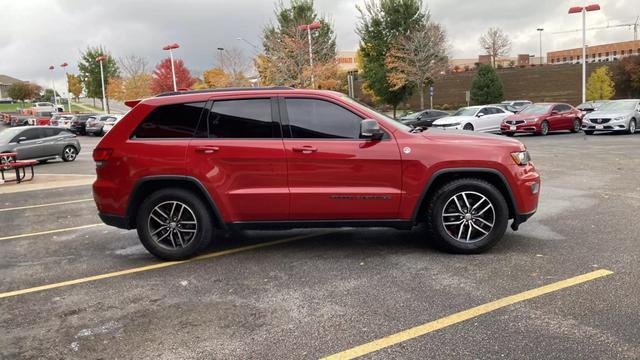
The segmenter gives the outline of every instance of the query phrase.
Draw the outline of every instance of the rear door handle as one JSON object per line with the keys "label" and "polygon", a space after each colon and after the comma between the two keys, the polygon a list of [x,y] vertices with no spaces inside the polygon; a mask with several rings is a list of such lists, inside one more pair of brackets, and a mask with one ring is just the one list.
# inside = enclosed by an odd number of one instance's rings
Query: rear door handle
{"label": "rear door handle", "polygon": [[219,147],[213,146],[200,146],[202,147],[196,147],[194,151],[206,154],[211,154],[216,152],[219,151]]}
{"label": "rear door handle", "polygon": [[308,145],[304,145],[302,146],[295,146],[291,149],[295,152],[308,153],[316,152],[317,150],[317,148],[313,146]]}

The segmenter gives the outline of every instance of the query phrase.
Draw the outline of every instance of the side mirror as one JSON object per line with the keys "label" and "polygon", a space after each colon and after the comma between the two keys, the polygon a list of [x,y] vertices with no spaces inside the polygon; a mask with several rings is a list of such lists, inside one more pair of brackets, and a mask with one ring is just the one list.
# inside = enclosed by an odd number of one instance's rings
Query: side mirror
{"label": "side mirror", "polygon": [[19,137],[17,141],[17,143],[21,143],[23,141],[27,140],[27,137],[22,136],[24,137]]}
{"label": "side mirror", "polygon": [[362,138],[367,138],[373,140],[378,140],[382,139],[384,133],[381,129],[378,122],[373,119],[366,119],[361,121],[360,128],[360,134]]}
{"label": "side mirror", "polygon": [[484,116],[485,114],[481,112],[477,114],[476,117],[479,117],[477,118]]}

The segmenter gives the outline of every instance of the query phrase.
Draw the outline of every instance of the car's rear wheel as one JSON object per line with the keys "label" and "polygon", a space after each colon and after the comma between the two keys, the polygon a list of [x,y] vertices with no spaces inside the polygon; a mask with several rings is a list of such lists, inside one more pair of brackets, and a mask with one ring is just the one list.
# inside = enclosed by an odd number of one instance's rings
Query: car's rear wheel
{"label": "car's rear wheel", "polygon": [[144,200],[138,212],[136,220],[138,235],[144,247],[155,256],[167,260],[180,260],[189,258],[197,254],[208,246],[213,236],[213,228],[211,214],[203,201],[191,192],[176,188],[162,189],[152,194]]}
{"label": "car's rear wheel", "polygon": [[474,128],[472,124],[470,123],[468,123],[463,126],[463,130],[472,131],[474,131]]}
{"label": "car's rear wheel", "polygon": [[628,133],[630,134],[634,134],[636,131],[636,121],[635,119],[631,119],[631,120],[628,127]]}
{"label": "car's rear wheel", "polygon": [[546,136],[549,132],[549,124],[547,121],[543,121],[540,126],[540,130],[539,135]]}
{"label": "car's rear wheel", "polygon": [[428,233],[438,246],[449,252],[466,254],[479,253],[492,247],[502,238],[506,230],[509,216],[507,204],[502,194],[495,186],[484,180],[472,178],[463,178],[451,182],[443,186],[431,197],[425,220],[428,228]]}
{"label": "car's rear wheel", "polygon": [[61,155],[62,160],[65,162],[70,162],[75,160],[78,154],[77,150],[74,146],[68,145],[69,146],[65,146]]}
{"label": "car's rear wheel", "polygon": [[573,124],[573,126],[571,130],[572,133],[576,133],[580,131],[581,127],[581,121],[578,119],[574,119]]}

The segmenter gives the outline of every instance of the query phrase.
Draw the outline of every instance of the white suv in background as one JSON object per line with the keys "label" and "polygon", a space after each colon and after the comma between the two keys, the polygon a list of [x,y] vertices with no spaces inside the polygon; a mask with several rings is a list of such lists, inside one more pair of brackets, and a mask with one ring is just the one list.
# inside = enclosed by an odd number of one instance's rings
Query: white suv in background
{"label": "white suv in background", "polygon": [[118,115],[111,115],[107,118],[103,120],[104,122],[103,128],[102,128],[104,133],[106,133],[110,131],[116,123],[122,119],[124,115],[116,114]]}

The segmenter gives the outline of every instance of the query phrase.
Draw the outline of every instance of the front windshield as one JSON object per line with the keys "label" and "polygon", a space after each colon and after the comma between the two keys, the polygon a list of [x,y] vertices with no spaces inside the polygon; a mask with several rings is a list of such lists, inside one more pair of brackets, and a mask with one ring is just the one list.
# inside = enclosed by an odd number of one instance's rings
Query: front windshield
{"label": "front windshield", "polygon": [[404,131],[408,131],[412,130],[412,127],[406,125],[397,120],[391,118],[379,112],[365,104],[361,103],[357,100],[353,99],[346,95],[342,95],[341,98],[342,99],[357,107],[366,112],[373,112],[378,116],[385,119],[391,125],[399,129]]}
{"label": "front windshield", "polygon": [[460,109],[451,116],[475,116],[476,113],[478,109],[476,108],[472,108],[466,107],[468,108],[462,108]]}
{"label": "front windshield", "polygon": [[611,111],[609,112],[618,111],[632,111],[637,106],[637,102],[635,101],[611,101],[613,102],[608,102],[601,105],[598,109],[598,111]]}
{"label": "front windshield", "polygon": [[0,144],[6,144],[18,134],[22,129],[16,128],[11,128],[9,129],[5,129],[4,131],[0,131]]}
{"label": "front windshield", "polygon": [[533,104],[528,106],[519,113],[524,114],[536,115],[545,114],[549,112],[551,105],[547,104]]}

